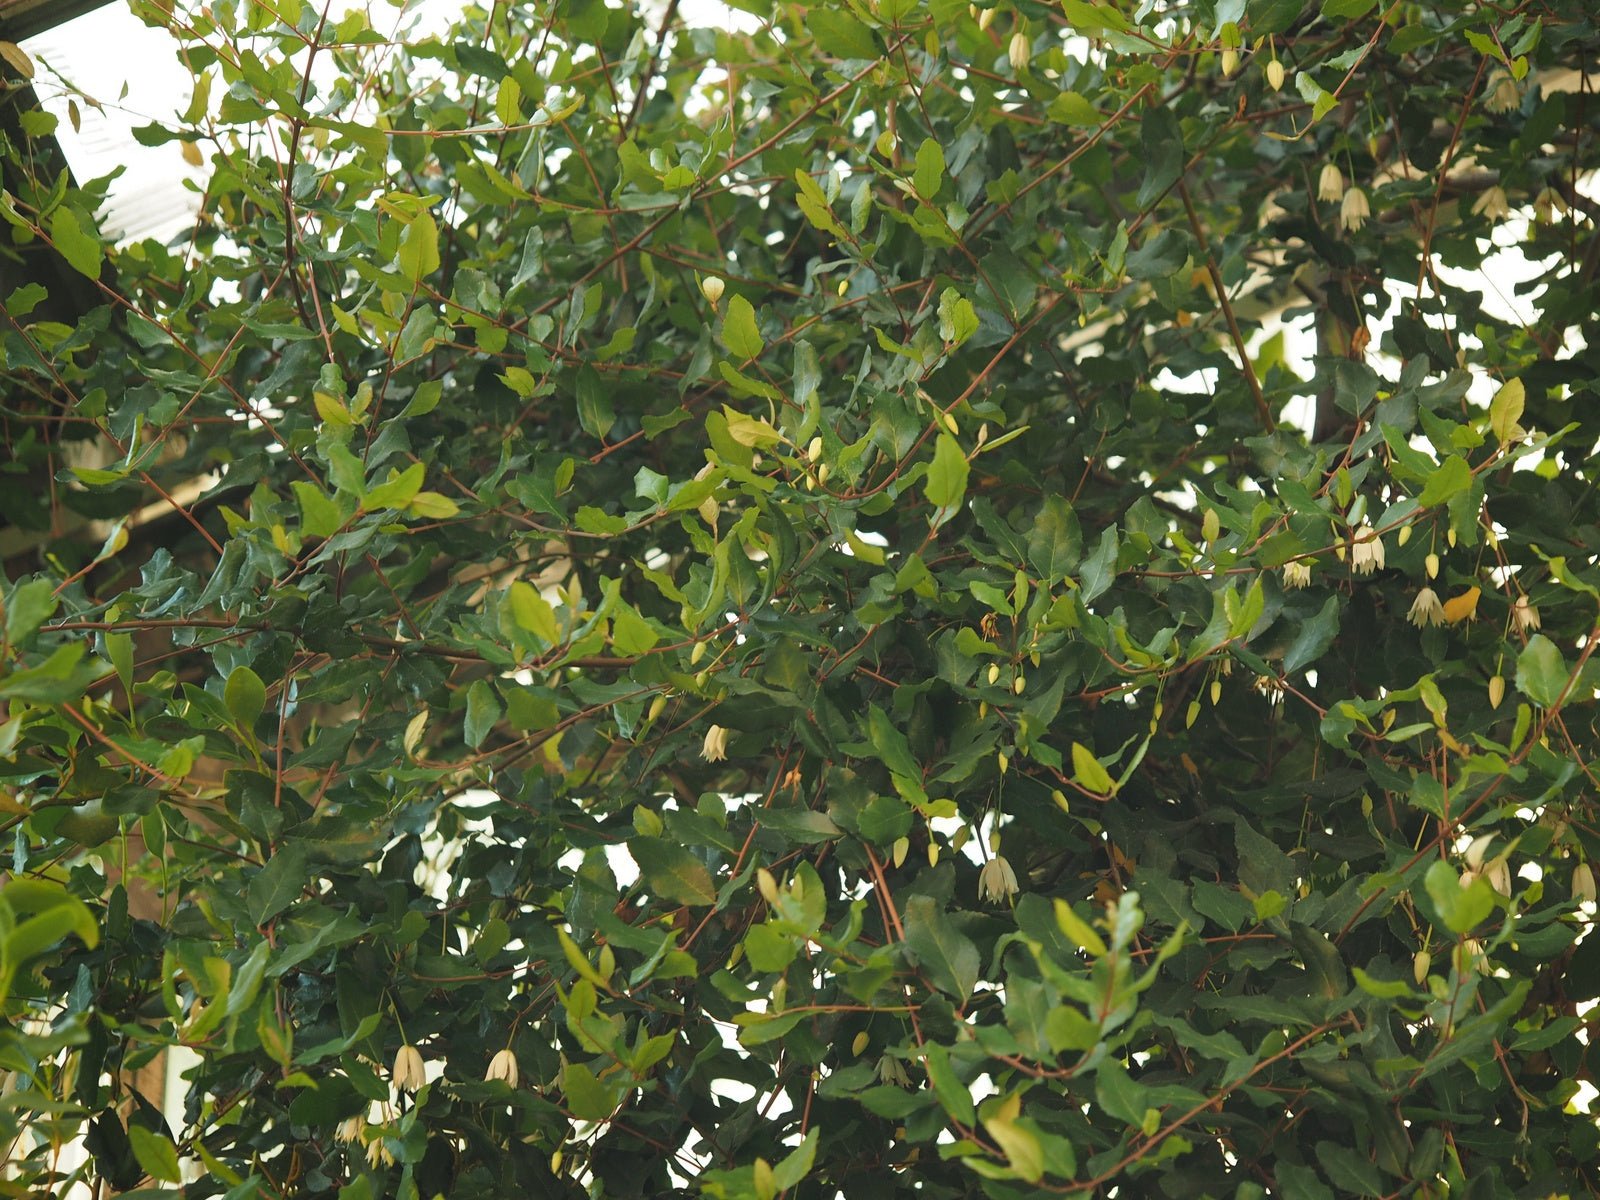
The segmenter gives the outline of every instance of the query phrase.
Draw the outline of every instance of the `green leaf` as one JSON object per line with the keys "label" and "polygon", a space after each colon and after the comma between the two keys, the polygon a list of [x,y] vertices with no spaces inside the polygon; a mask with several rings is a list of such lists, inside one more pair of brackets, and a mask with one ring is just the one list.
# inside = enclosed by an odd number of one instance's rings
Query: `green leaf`
{"label": "green leaf", "polygon": [[308,883],[306,870],[307,858],[304,844],[296,842],[278,849],[267,861],[266,865],[251,879],[246,892],[246,907],[254,924],[260,926],[286,908],[298,898]]}
{"label": "green leaf", "polygon": [[384,483],[369,489],[361,501],[363,510],[373,512],[389,508],[405,508],[419,492],[424,479],[424,465],[419,462],[411,465]]}
{"label": "green leaf", "polygon": [[912,181],[913,189],[922,199],[931,201],[937,194],[942,183],[946,167],[944,152],[938,141],[932,138],[926,138],[917,150]]}
{"label": "green leaf", "polygon": [[99,280],[104,250],[98,235],[83,229],[75,213],[69,207],[63,206],[56,209],[51,218],[50,237],[57,250],[73,269],[92,280]]}
{"label": "green leaf", "polygon": [[609,1118],[620,1099],[610,1087],[600,1082],[588,1067],[580,1063],[569,1063],[563,1070],[563,1083],[567,1106],[572,1115],[582,1120],[599,1121]]}
{"label": "green leaf", "polygon": [[940,1102],[952,1118],[963,1127],[971,1128],[976,1120],[976,1108],[969,1089],[960,1082],[951,1065],[946,1047],[938,1042],[929,1041],[924,1046],[924,1059],[929,1080]]}
{"label": "green leaf", "polygon": [[1423,507],[1432,507],[1443,504],[1472,486],[1473,478],[1470,467],[1464,459],[1456,455],[1449,455],[1430,475],[1422,492],[1417,498],[1417,503]]}
{"label": "green leaf", "polygon": [[970,998],[980,975],[980,959],[976,945],[958,930],[933,898],[925,895],[913,895],[904,905],[905,945],[919,968],[935,987],[957,998],[964,1006]]}
{"label": "green leaf", "polygon": [[1333,644],[1339,630],[1340,620],[1340,600],[1337,594],[1328,596],[1320,610],[1312,617],[1299,623],[1293,640],[1283,658],[1283,669],[1286,674],[1300,671],[1319,660]]}
{"label": "green leaf", "polygon": [[758,358],[762,352],[764,343],[758,330],[753,307],[743,296],[734,293],[728,301],[722,332],[722,340],[729,351],[738,359],[751,360]]}
{"label": "green leaf", "polygon": [[1071,126],[1099,126],[1104,119],[1088,100],[1079,93],[1072,91],[1063,91],[1053,100],[1048,111],[1049,119]]}
{"label": "green leaf", "polygon": [[494,687],[486,680],[478,679],[467,690],[463,736],[468,746],[474,749],[478,748],[501,717],[503,712],[502,706]]}
{"label": "green leaf", "polygon": [[1552,708],[1557,704],[1568,684],[1570,671],[1559,648],[1543,634],[1533,634],[1518,656],[1516,670],[1516,685],[1521,692],[1541,707]]}
{"label": "green leaf", "polygon": [[1424,878],[1426,890],[1447,929],[1454,934],[1467,934],[1479,925],[1495,909],[1497,894],[1485,878],[1479,876],[1474,878],[1469,886],[1463,887],[1455,871],[1444,860],[1435,860],[1429,868]]}
{"label": "green leaf", "polygon": [[864,60],[877,58],[880,52],[870,30],[844,10],[816,5],[807,11],[806,25],[815,40],[817,47],[830,57],[848,60]]}
{"label": "green leaf", "polygon": [[927,475],[926,491],[929,502],[940,508],[952,508],[960,504],[965,494],[970,468],[967,459],[955,437],[941,432],[937,437],[934,456]]}
{"label": "green leaf", "polygon": [[646,885],[655,896],[678,904],[708,907],[716,902],[717,892],[710,871],[704,861],[682,846],[654,837],[636,837],[629,840],[629,850],[638,865]]}
{"label": "green leaf", "polygon": [[235,723],[242,731],[251,732],[264,710],[266,702],[266,688],[260,677],[249,666],[241,665],[231,671],[224,687],[224,704]]}
{"label": "green leaf", "polygon": [[34,578],[18,584],[4,598],[5,640],[17,648],[28,643],[39,627],[57,611],[59,601],[53,584],[47,578]]}
{"label": "green leaf", "polygon": [[1115,783],[1107,770],[1087,747],[1077,742],[1073,742],[1071,754],[1074,772],[1074,779],[1080,786],[1097,795],[1104,797],[1112,795],[1115,791]]}
{"label": "green leaf", "polygon": [[1522,437],[1524,432],[1518,423],[1524,411],[1526,399],[1525,385],[1519,377],[1507,381],[1497,391],[1490,404],[1490,427],[1502,445]]}
{"label": "green leaf", "polygon": [[138,1124],[130,1123],[127,1130],[128,1139],[140,1168],[151,1177],[164,1182],[177,1183],[182,1179],[175,1145],[169,1139]]}
{"label": "green leaf", "polygon": [[423,277],[437,271],[440,265],[437,224],[431,214],[422,211],[406,226],[401,235],[397,259],[400,272],[414,284]]}

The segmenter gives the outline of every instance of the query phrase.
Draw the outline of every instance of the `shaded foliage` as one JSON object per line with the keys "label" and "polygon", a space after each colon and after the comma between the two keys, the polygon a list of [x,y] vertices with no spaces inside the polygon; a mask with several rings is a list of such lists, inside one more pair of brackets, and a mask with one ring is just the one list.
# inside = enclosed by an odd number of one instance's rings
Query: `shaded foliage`
{"label": "shaded foliage", "polygon": [[[166,246],[103,238],[94,215],[106,184],[36,169],[49,118],[7,149],[10,241],[48,245],[93,286],[94,306],[63,317],[36,284],[5,297],[7,571],[0,755],[11,881],[0,894],[5,1136],[19,1187],[64,1188],[62,1145],[85,1133],[100,1180],[184,1196],[892,1196],[1544,1196],[1597,1190],[1595,1121],[1572,1102],[1590,1070],[1584,1013],[1600,985],[1593,913],[1596,586],[1595,117],[1590,6],[1249,2],[742,5],[725,29],[598,3],[467,5],[442,34],[391,11],[333,17],[304,0],[135,3],[196,75],[190,109],[140,137],[181,141],[211,169],[193,232]],[[187,1100],[170,1125],[136,1073],[165,1054]]]}

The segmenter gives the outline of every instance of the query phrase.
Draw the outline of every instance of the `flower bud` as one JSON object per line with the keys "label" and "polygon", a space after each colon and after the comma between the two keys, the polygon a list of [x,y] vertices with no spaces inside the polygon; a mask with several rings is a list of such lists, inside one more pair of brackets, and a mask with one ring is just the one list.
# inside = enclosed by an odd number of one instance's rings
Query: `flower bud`
{"label": "flower bud", "polygon": [[1432,956],[1427,950],[1419,950],[1415,955],[1413,961],[1413,977],[1418,986],[1424,985],[1431,967]]}
{"label": "flower bud", "polygon": [[1008,47],[1008,59],[1013,69],[1018,72],[1024,71],[1031,60],[1031,44],[1026,34],[1019,30],[1013,34]]}
{"label": "flower bud", "polygon": [[714,309],[718,304],[725,291],[725,285],[723,280],[716,276],[706,276],[701,279],[700,286],[703,295]]}
{"label": "flower bud", "polygon": [[991,7],[977,10],[977,21],[980,32],[987,30],[992,23],[996,14],[997,10]]}
{"label": "flower bud", "polygon": [[1237,72],[1239,65],[1239,55],[1236,49],[1230,47],[1224,49],[1220,56],[1220,68],[1224,77],[1230,77]]}
{"label": "flower bud", "polygon": [[866,1049],[870,1042],[869,1033],[865,1030],[861,1030],[852,1041],[852,1054],[857,1057]]}
{"label": "flower bud", "polygon": [[1001,751],[997,753],[997,763],[999,771],[1002,776],[1008,771],[1010,759],[1005,752]]}
{"label": "flower bud", "polygon": [[1590,904],[1596,903],[1597,894],[1595,877],[1591,868],[1587,862],[1581,862],[1575,867],[1572,877],[1572,892],[1575,899]]}
{"label": "flower bud", "polygon": [[1474,871],[1481,871],[1488,847],[1492,844],[1495,835],[1491,832],[1475,837],[1469,845],[1464,855],[1467,865]]}
{"label": "flower bud", "polygon": [[805,456],[807,460],[814,463],[819,459],[823,452],[824,446],[823,439],[819,436],[814,436],[807,445],[805,452]]}
{"label": "flower bud", "polygon": [[1425,557],[1424,562],[1426,575],[1430,579],[1437,579],[1440,563],[1439,556],[1435,553],[1430,552]]}
{"label": "flower bud", "polygon": [[1265,74],[1268,85],[1273,91],[1280,91],[1284,85],[1286,74],[1285,69],[1279,59],[1273,58],[1268,63],[1265,69]]}
{"label": "flower bud", "polygon": [[1503,700],[1506,684],[1503,676],[1497,674],[1490,679],[1488,685],[1488,698],[1492,709],[1497,709]]}
{"label": "flower bud", "polygon": [[892,862],[896,869],[902,866],[909,852],[910,842],[909,838],[902,836],[893,843],[892,850]]}
{"label": "flower bud", "polygon": [[998,665],[991,663],[987,671],[987,680],[990,685],[994,685],[999,680],[1001,672]]}
{"label": "flower bud", "polygon": [[659,717],[663,712],[667,703],[667,698],[664,694],[660,694],[653,699],[648,710],[647,719],[653,721]]}
{"label": "flower bud", "polygon": [[1051,793],[1051,797],[1055,804],[1065,813],[1070,812],[1070,808],[1068,799],[1064,792],[1058,789],[1054,789]]}
{"label": "flower bud", "polygon": [[1019,671],[1014,678],[1012,686],[1012,690],[1014,694],[1019,695],[1023,693],[1025,686],[1025,676]]}

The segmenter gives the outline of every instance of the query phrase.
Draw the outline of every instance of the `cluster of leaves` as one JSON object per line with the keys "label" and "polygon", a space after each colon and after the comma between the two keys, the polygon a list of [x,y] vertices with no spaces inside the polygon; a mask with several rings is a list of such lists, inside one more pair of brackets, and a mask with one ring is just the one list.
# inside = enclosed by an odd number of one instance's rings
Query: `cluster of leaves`
{"label": "cluster of leaves", "polygon": [[[179,141],[211,170],[192,231],[170,244],[114,244],[96,231],[105,179],[73,185],[44,150],[53,120],[36,112],[5,148],[7,254],[51,248],[93,301],[77,309],[40,281],[4,297],[6,566],[0,755],[11,882],[0,893],[0,1126],[12,1193],[94,1179],[152,1196],[648,1196],[683,1187],[726,1200],[848,1196],[1542,1196],[1600,1189],[1600,1137],[1579,1103],[1600,952],[1592,937],[1597,596],[1596,217],[1592,6],[1276,0],[742,3],[726,28],[687,25],[676,4],[468,3],[445,29],[298,0],[132,0],[195,74],[193,103],[140,137]],[[1526,272],[1512,321],[1465,276],[1503,248]],[[182,1108],[140,1083],[164,1063]]]}

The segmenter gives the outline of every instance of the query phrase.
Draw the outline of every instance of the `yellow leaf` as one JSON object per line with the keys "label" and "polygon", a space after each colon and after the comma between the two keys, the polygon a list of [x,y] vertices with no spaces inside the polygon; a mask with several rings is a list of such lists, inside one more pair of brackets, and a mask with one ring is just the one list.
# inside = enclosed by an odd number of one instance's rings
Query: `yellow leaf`
{"label": "yellow leaf", "polygon": [[1479,587],[1473,586],[1461,594],[1443,602],[1443,613],[1446,623],[1455,624],[1475,619],[1477,606],[1481,593]]}
{"label": "yellow leaf", "polygon": [[24,79],[29,80],[33,79],[35,75],[35,67],[29,55],[18,45],[9,41],[0,41],[0,58],[14,68]]}

